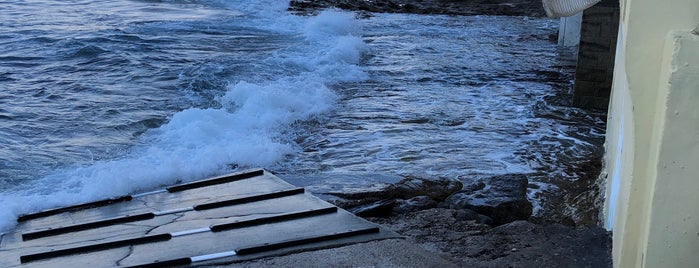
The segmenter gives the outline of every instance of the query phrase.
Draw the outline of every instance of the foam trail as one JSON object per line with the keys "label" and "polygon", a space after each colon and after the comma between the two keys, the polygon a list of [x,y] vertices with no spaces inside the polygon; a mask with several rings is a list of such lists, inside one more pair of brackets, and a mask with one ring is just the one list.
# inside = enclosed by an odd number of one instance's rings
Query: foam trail
{"label": "foam trail", "polygon": [[358,65],[365,46],[360,37],[361,28],[350,14],[330,11],[315,17],[276,17],[281,21],[296,21],[287,25],[285,32],[294,30],[305,38],[290,51],[284,51],[264,61],[278,62],[280,66],[296,65],[293,70],[277,77],[256,83],[241,81],[229,86],[226,93],[218,99],[221,109],[191,108],[174,114],[167,123],[156,129],[152,129],[139,138],[139,145],[132,148],[129,153],[115,160],[97,162],[88,166],[63,168],[50,175],[18,186],[0,194],[0,231],[6,231],[14,226],[16,217],[20,214],[58,206],[66,205],[136,192],[149,190],[181,180],[188,181],[231,171],[231,164],[242,166],[272,167],[287,155],[296,153],[298,149],[292,138],[284,136],[293,123],[321,115],[332,108],[337,99],[335,93],[327,88],[328,84],[366,79],[366,75]]}

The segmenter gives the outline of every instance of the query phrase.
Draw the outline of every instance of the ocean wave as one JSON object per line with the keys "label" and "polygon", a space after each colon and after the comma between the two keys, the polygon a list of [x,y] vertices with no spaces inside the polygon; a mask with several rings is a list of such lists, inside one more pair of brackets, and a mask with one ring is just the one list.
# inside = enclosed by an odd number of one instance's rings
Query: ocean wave
{"label": "ocean wave", "polygon": [[[215,101],[219,102],[219,108],[192,107],[173,114],[159,127],[145,131],[135,146],[122,155],[108,160],[96,160],[87,165],[62,167],[41,178],[21,183],[1,193],[0,230],[7,230],[14,226],[17,215],[43,209],[147,190],[179,181],[188,181],[232,171],[236,167],[269,167],[300,150],[289,135],[291,124],[318,116],[332,109],[338,98],[328,86],[334,83],[366,79],[366,75],[358,65],[365,47],[360,37],[361,28],[351,15],[334,11],[315,17],[298,17],[280,18],[277,12],[274,18],[260,16],[257,22],[245,21],[246,25],[256,24],[268,26],[264,21],[297,21],[283,31],[286,36],[293,30],[303,38],[262,61],[271,66],[297,66],[286,71],[270,70],[273,76],[263,74],[234,82]],[[77,51],[80,56],[95,56],[106,51],[94,45]]]}

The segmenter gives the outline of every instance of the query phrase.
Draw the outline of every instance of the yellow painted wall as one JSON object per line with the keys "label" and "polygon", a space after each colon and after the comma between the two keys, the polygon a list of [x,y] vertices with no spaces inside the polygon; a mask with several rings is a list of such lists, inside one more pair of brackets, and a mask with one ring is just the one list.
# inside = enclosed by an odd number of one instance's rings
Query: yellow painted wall
{"label": "yellow painted wall", "polygon": [[617,56],[608,122],[606,163],[608,178],[605,212],[608,228],[613,228],[613,254],[615,267],[699,267],[699,41],[691,31],[699,25],[699,0],[622,0]]}
{"label": "yellow painted wall", "polygon": [[660,86],[669,88],[661,106],[667,108],[659,111],[658,123],[662,124],[658,154],[656,179],[652,189],[651,210],[645,259],[645,267],[699,267],[699,62],[699,35],[686,31],[671,32],[665,47],[663,70],[668,72],[661,73]]}

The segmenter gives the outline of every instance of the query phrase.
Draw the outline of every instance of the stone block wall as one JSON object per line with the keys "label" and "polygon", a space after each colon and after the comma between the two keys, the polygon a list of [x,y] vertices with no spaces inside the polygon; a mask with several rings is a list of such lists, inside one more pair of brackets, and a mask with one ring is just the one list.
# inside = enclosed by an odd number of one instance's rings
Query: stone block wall
{"label": "stone block wall", "polygon": [[614,62],[619,21],[619,0],[604,0],[596,5],[584,11],[580,36],[580,41],[574,87],[573,104],[578,107],[594,109],[607,109],[611,90]]}

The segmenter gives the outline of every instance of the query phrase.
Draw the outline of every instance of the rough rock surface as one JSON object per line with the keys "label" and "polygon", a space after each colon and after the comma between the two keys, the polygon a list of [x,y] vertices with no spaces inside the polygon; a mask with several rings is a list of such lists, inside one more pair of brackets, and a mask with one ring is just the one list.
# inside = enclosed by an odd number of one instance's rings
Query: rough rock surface
{"label": "rough rock surface", "polygon": [[335,204],[352,212],[359,216],[386,217],[396,213],[404,213],[440,207],[463,210],[464,215],[473,215],[468,218],[485,223],[502,224],[518,220],[526,220],[532,215],[532,204],[527,198],[527,190],[528,180],[526,174],[504,174],[483,179],[465,186],[460,181],[441,179],[432,180],[416,178],[407,178],[378,192],[354,193],[350,194],[330,193],[343,199],[330,201]]}
{"label": "rough rock surface", "polygon": [[545,16],[545,12],[540,1],[532,0],[291,0],[289,10],[293,12],[304,14],[313,14],[318,10],[332,7],[347,10],[366,12],[389,13],[439,14],[450,15],[496,15],[540,17]]}
{"label": "rough rock surface", "polygon": [[463,184],[459,181],[443,179],[439,179],[431,180],[411,177],[378,191],[361,193],[323,193],[321,194],[331,195],[341,198],[336,200],[327,200],[359,216],[389,216],[393,213],[401,213],[426,209],[436,207],[448,197],[457,192],[463,189]]}
{"label": "rough rock surface", "polygon": [[611,267],[611,239],[608,232],[598,227],[576,228],[558,224],[541,225],[526,221],[516,221],[493,228],[488,225],[471,220],[459,219],[459,210],[436,208],[385,218],[369,218],[405,236],[411,241],[430,251],[437,253],[463,267]]}
{"label": "rough rock surface", "polygon": [[396,198],[409,199],[418,196],[426,196],[434,200],[442,201],[453,193],[462,189],[463,185],[460,181],[443,179],[432,180],[417,178],[407,178],[394,186],[388,191],[393,191],[392,197]]}
{"label": "rough rock surface", "polygon": [[435,207],[438,205],[437,201],[427,196],[416,196],[406,200],[401,199],[397,200],[397,207],[393,209],[397,213],[404,213],[416,211],[423,210]]}
{"label": "rough rock surface", "polygon": [[453,180],[408,178],[377,192],[340,194],[341,198],[332,202],[357,214],[406,236],[410,241],[463,267],[611,267],[611,234],[599,227],[594,226],[576,227],[559,224],[539,224],[522,220],[529,217],[532,207],[526,196],[528,181],[526,174],[506,174],[491,177],[464,184]]}
{"label": "rough rock surface", "polygon": [[526,220],[532,215],[532,204],[527,198],[527,190],[528,180],[525,174],[506,174],[492,177],[485,179],[483,185],[480,189],[472,187],[456,193],[448,197],[445,202],[448,207],[454,209],[469,209],[492,218],[495,224],[502,224],[518,220]]}

